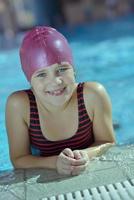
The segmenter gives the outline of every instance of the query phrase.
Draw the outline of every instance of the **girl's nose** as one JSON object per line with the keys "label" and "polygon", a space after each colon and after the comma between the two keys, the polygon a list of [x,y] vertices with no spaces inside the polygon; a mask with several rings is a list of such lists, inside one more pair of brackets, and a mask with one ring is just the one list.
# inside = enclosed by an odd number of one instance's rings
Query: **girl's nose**
{"label": "girl's nose", "polygon": [[51,82],[53,85],[58,85],[62,84],[63,81],[61,77],[59,76],[55,76],[57,77],[52,77]]}

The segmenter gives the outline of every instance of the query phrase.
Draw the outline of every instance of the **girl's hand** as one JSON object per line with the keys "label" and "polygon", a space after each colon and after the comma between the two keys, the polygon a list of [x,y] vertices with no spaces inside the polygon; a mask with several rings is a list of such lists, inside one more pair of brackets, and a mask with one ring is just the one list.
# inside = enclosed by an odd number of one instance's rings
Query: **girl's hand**
{"label": "girl's hand", "polygon": [[59,155],[57,159],[56,168],[57,166],[57,171],[59,174],[70,175],[75,175],[79,174],[79,172],[84,170],[86,163],[86,161],[84,157],[80,158],[80,155],[78,151],[73,152],[71,149],[67,148],[63,150]]}
{"label": "girl's hand", "polygon": [[73,175],[78,175],[84,171],[85,171],[85,170],[87,167],[89,163],[89,158],[87,152],[83,150],[74,150],[73,153],[74,153],[74,157],[75,159],[81,161],[79,160],[84,160],[83,164],[78,165],[74,166],[73,165],[73,169],[71,173]]}
{"label": "girl's hand", "polygon": [[57,159],[56,168],[57,166],[57,171],[59,174],[70,175],[71,175],[72,167],[72,165],[71,165],[75,159],[74,160],[74,156],[72,150],[68,148],[67,148],[63,150],[59,155]]}

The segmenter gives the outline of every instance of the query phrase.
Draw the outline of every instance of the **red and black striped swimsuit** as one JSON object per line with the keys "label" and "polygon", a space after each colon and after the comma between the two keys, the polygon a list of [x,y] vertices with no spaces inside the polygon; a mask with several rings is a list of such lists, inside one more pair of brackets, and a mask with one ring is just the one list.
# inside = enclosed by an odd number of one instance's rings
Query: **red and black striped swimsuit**
{"label": "red and black striped swimsuit", "polygon": [[88,148],[90,145],[94,143],[93,125],[89,117],[85,107],[83,96],[83,89],[84,83],[79,83],[77,87],[77,94],[78,106],[79,122],[78,129],[75,134],[71,137],[67,139],[56,141],[51,141],[45,138],[43,134],[42,133],[40,126],[38,111],[36,102],[35,97],[33,93],[30,89],[25,91],[28,95],[30,103],[30,118],[29,135],[33,154],[37,154],[41,156],[49,156],[56,155],[60,154],[61,151],[66,148],[70,148],[73,149],[71,150]]}

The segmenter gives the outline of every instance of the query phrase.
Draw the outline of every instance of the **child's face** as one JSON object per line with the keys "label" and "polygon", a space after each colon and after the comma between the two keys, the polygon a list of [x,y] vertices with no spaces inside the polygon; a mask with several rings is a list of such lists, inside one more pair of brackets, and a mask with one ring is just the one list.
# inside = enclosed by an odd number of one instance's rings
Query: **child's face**
{"label": "child's face", "polygon": [[68,100],[69,100],[73,92],[76,85],[75,80],[73,67],[69,64],[66,62],[62,62],[60,65],[58,64],[57,63],[47,67],[42,68],[42,69],[35,72],[32,76],[31,81],[31,85],[34,91],[37,96],[41,101],[42,102],[56,106],[58,106],[62,105]]}

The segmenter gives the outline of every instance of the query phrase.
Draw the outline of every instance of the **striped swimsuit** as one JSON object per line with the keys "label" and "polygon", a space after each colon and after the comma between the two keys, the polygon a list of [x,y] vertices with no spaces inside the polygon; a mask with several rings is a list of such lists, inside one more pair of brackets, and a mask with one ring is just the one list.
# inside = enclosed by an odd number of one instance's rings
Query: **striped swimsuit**
{"label": "striped swimsuit", "polygon": [[77,92],[78,108],[79,122],[78,128],[75,134],[71,137],[67,139],[56,141],[51,141],[45,138],[45,137],[42,133],[40,126],[38,111],[36,102],[35,97],[33,93],[30,89],[24,91],[28,94],[28,95],[30,103],[30,119],[29,134],[32,152],[32,154],[37,154],[41,156],[49,156],[56,155],[60,154],[61,151],[66,148],[70,148],[73,149],[71,150],[88,148],[90,145],[94,143],[93,125],[87,113],[84,102],[83,95],[83,89],[84,83],[79,83],[77,87]]}

